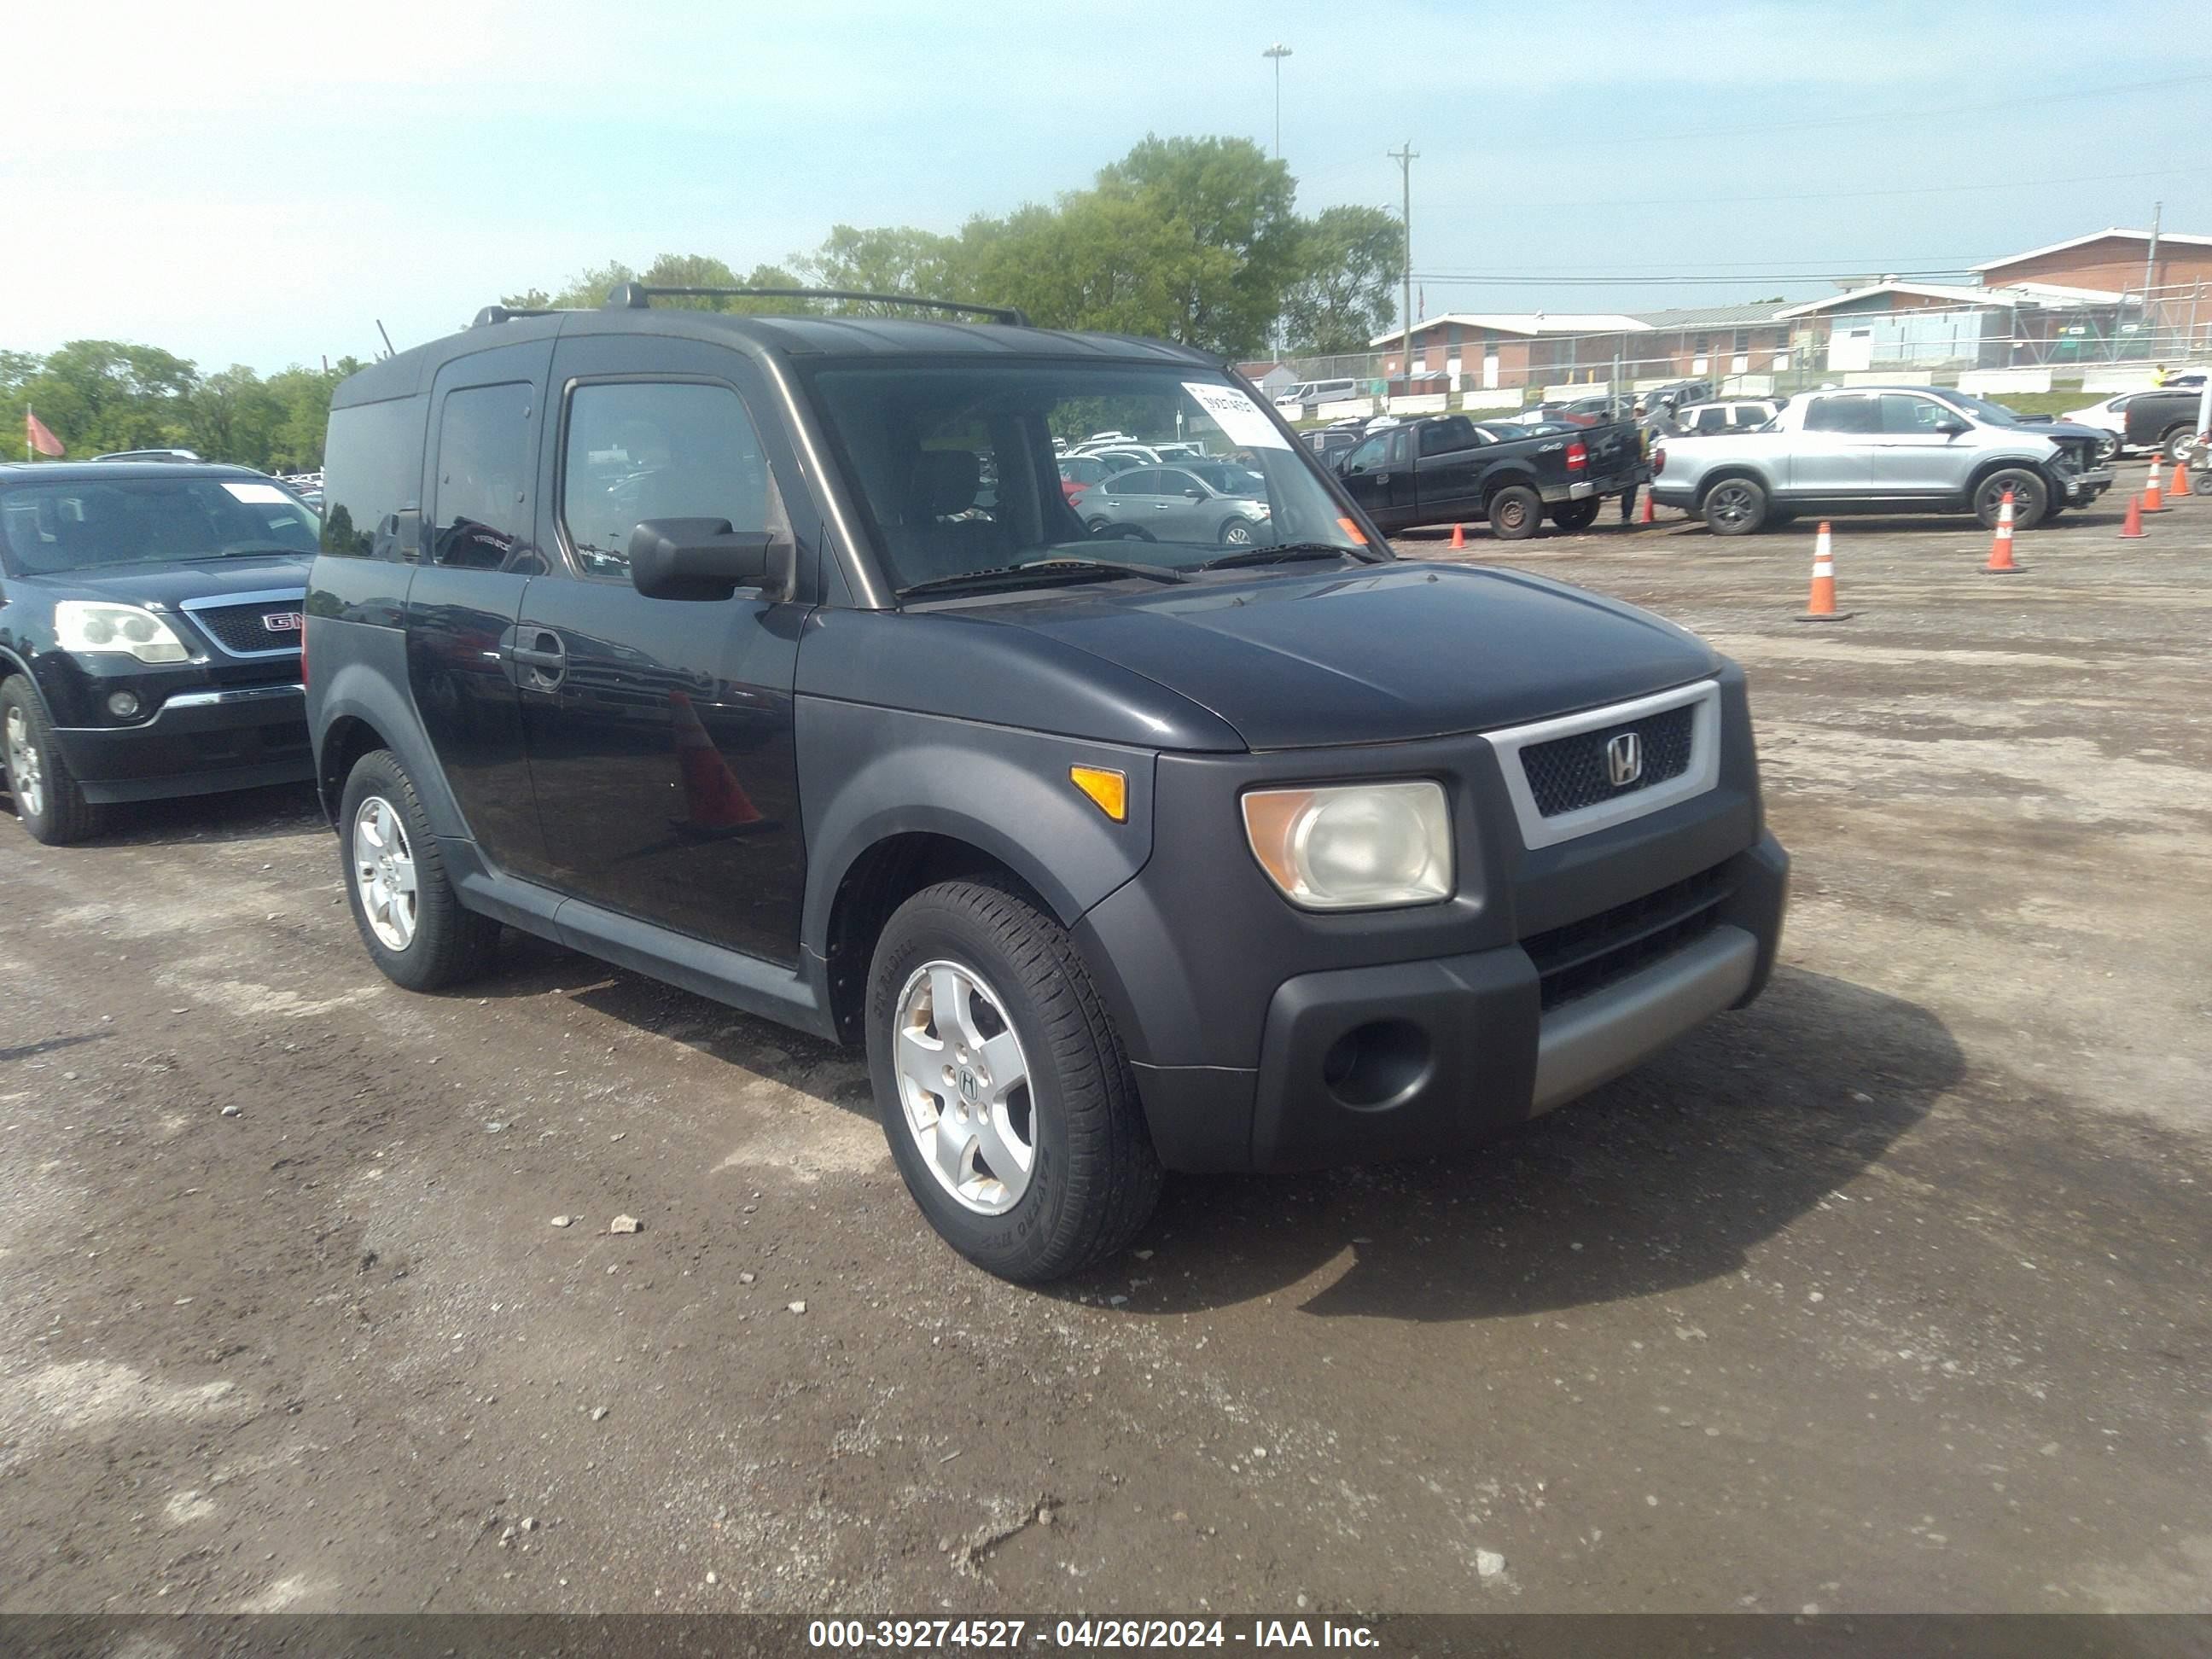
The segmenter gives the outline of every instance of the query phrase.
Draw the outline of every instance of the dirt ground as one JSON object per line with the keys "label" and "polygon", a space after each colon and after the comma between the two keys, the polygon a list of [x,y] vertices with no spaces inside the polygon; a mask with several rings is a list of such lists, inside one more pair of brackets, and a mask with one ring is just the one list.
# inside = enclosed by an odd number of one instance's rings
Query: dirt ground
{"label": "dirt ground", "polygon": [[498,977],[464,995],[413,997],[373,973],[343,906],[333,841],[300,790],[139,808],[102,844],[49,852],[0,823],[0,1610],[1408,1610],[2194,1609],[2212,1602],[2212,506],[2188,501],[2131,543],[2101,508],[2020,538],[2025,575],[1979,575],[1988,539],[1965,520],[1841,522],[1837,552],[1846,623],[1801,626],[1812,526],[1725,543],[1679,520],[1501,547],[1477,531],[1470,551],[1623,595],[1707,633],[1749,668],[1773,823],[1797,860],[1784,964],[1764,1001],[1478,1157],[1292,1179],[1179,1179],[1129,1256],[1054,1293],[1008,1287],[963,1266],[929,1235],[892,1171],[855,1058],[556,948],[512,938]]}

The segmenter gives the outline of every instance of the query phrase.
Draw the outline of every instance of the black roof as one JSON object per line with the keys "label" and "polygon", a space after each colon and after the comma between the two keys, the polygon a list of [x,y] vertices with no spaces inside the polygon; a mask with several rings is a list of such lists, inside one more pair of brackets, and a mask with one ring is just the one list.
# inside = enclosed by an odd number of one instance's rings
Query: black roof
{"label": "black roof", "polygon": [[267,480],[269,476],[241,465],[215,462],[173,462],[65,461],[0,462],[0,481],[20,483],[33,481],[60,482],[91,478],[101,480],[235,477]]}
{"label": "black roof", "polygon": [[879,359],[961,356],[1100,361],[1218,368],[1224,360],[1191,348],[1134,337],[906,318],[735,314],[676,308],[611,308],[512,316],[410,349],[362,369],[341,384],[332,401],[336,408],[426,392],[440,368],[456,358],[522,342],[566,334],[633,333],[651,337],[686,337],[796,359]]}

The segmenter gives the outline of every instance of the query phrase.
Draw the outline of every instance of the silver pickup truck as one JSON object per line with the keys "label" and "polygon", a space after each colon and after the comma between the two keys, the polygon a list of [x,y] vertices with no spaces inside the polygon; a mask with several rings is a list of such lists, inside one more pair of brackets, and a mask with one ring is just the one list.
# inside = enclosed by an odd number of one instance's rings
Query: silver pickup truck
{"label": "silver pickup truck", "polygon": [[2068,507],[2085,506],[2112,485],[2113,471],[2100,457],[2100,434],[2063,423],[2024,423],[2008,409],[1951,389],[1908,386],[1826,390],[1796,397],[1761,430],[1725,435],[1668,438],[1654,448],[1652,500],[1701,515],[1717,535],[1745,535],[1806,512],[1974,513],[1986,526],[1994,526],[2006,491],[2013,495],[2014,526],[2029,528]]}

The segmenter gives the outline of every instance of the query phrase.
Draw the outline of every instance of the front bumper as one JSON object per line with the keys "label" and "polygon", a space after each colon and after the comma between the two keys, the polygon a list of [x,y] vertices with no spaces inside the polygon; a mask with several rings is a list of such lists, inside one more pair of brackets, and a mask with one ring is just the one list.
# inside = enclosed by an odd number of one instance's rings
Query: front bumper
{"label": "front bumper", "polygon": [[2117,478],[2114,469],[2107,465],[2086,470],[2077,474],[2063,475],[2069,505],[2087,505],[2113,487]]}
{"label": "front bumper", "polygon": [[307,780],[313,776],[302,685],[295,682],[183,691],[167,697],[151,718],[134,726],[57,727],[54,737],[64,758],[91,803],[111,803],[191,795]]}
{"label": "front bumper", "polygon": [[1251,1164],[1261,1170],[1297,1169],[1465,1149],[1577,1097],[1634,1067],[1717,1013],[1753,999],[1771,971],[1785,903],[1788,856],[1769,835],[1724,869],[1727,896],[1685,940],[1645,963],[1547,1009],[1538,961],[1519,945],[1451,958],[1305,975],[1283,983],[1269,1011],[1254,1102]]}

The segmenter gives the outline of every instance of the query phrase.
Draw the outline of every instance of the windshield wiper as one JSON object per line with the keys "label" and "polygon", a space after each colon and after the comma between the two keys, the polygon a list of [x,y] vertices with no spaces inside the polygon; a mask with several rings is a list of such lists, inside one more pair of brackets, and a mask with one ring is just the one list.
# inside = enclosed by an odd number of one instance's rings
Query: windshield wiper
{"label": "windshield wiper", "polygon": [[1299,542],[1267,547],[1257,547],[1212,558],[1196,567],[1200,571],[1243,566],[1253,566],[1327,557],[1353,557],[1376,562],[1381,556],[1367,550],[1317,542]]}
{"label": "windshield wiper", "polygon": [[1159,567],[1089,559],[1054,558],[955,574],[915,583],[896,590],[896,597],[902,599],[932,592],[953,591],[967,587],[1024,584],[1030,579],[1069,577],[1089,580],[1101,576],[1136,577],[1164,584],[1181,583],[1190,579],[1184,573]]}
{"label": "windshield wiper", "polygon": [[[252,542],[230,544],[217,552],[192,556],[185,556],[174,561],[179,562],[210,562],[234,557],[274,555],[301,559],[311,559],[315,556],[312,550],[272,542]],[[160,556],[155,556],[149,562],[161,562]]]}

